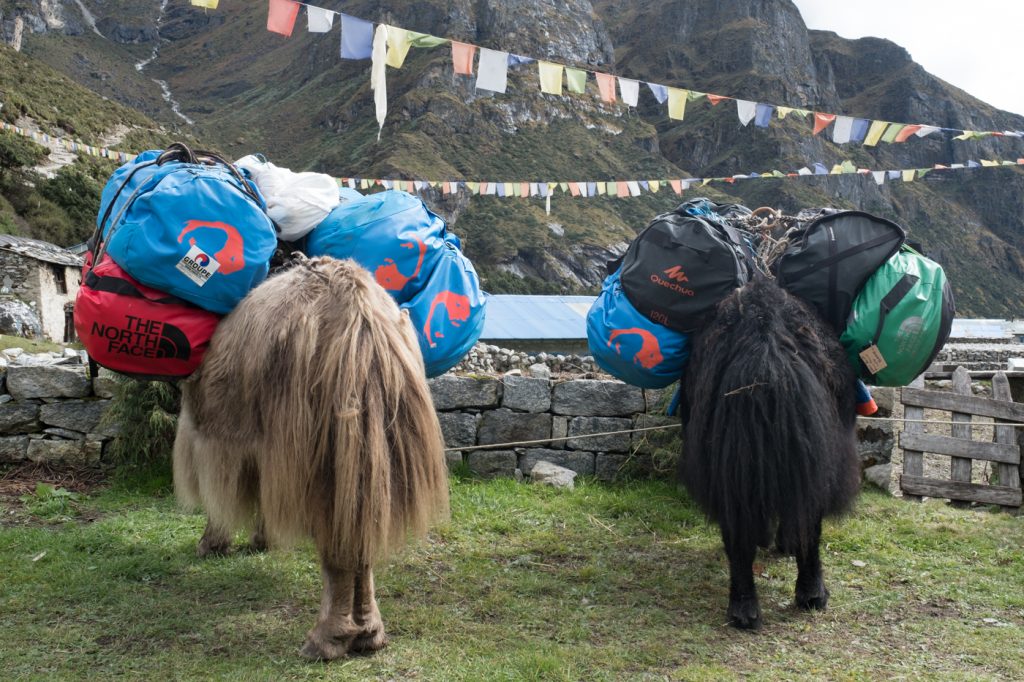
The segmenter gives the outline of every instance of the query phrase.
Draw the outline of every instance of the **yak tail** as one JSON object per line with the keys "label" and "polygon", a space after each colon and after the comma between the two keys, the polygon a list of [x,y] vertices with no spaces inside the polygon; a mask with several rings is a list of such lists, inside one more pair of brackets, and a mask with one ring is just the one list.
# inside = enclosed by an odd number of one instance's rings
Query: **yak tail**
{"label": "yak tail", "polygon": [[788,548],[804,546],[823,516],[844,510],[854,498],[860,478],[853,436],[854,420],[854,377],[833,331],[825,326],[812,310],[769,280],[751,282],[722,301],[714,318],[697,338],[684,382],[688,412],[680,471],[684,483],[709,516],[738,542],[766,544],[776,523]]}
{"label": "yak tail", "polygon": [[418,344],[408,317],[358,264],[317,257],[273,277],[252,291],[218,328],[196,382],[186,391],[183,425],[193,437],[179,447],[200,472],[190,478],[187,466],[181,466],[181,497],[201,500],[213,523],[234,528],[258,507],[270,542],[287,543],[299,537],[312,536],[323,559],[336,566],[356,568],[371,565],[404,543],[409,535],[423,535],[430,523],[448,512],[447,470],[440,427],[433,406]]}

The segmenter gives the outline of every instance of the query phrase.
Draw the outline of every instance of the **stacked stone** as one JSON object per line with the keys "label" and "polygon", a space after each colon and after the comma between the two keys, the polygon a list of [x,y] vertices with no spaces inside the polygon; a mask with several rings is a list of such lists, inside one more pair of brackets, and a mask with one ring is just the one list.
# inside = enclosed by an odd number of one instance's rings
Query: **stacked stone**
{"label": "stacked stone", "polygon": [[[503,448],[449,452],[449,465],[464,464],[481,476],[529,476],[536,462],[547,461],[586,475],[606,480],[614,479],[629,463],[631,471],[650,466],[649,440],[642,434],[629,433],[636,428],[654,424],[658,419],[643,413],[661,399],[660,392],[645,391],[616,381],[580,380],[555,383],[544,377],[509,375],[498,378],[446,375],[431,380],[431,388],[447,448],[470,448],[474,446],[510,444]],[[623,432],[612,435],[588,437],[592,433]],[[677,420],[665,419],[668,426],[679,424]]]}
{"label": "stacked stone", "polygon": [[0,463],[38,462],[94,465],[100,463],[106,443],[117,434],[117,426],[103,424],[102,419],[114,390],[114,381],[107,377],[88,378],[80,353],[70,349],[61,354],[26,354],[17,349],[8,349],[0,353],[3,359],[0,363]]}
{"label": "stacked stone", "polygon": [[533,354],[481,343],[474,346],[463,360],[452,371],[461,374],[477,373],[494,374],[502,374],[509,371],[522,370],[536,364],[546,365],[554,374],[571,374],[575,375],[600,373],[600,369],[591,355],[582,356],[574,354],[550,354],[543,352]]}

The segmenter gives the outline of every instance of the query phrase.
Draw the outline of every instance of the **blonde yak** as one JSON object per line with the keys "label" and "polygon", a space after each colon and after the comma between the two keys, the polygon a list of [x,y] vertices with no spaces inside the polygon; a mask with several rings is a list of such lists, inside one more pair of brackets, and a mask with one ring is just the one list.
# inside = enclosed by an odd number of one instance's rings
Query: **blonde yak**
{"label": "blonde yak", "polygon": [[314,540],[321,561],[323,589],[319,618],[308,634],[301,654],[312,659],[329,659],[384,647],[387,641],[374,593],[373,566],[412,535],[422,536],[430,523],[448,513],[448,486],[442,439],[413,328],[387,293],[355,262],[321,258],[306,260],[259,285],[219,326],[200,371],[186,383],[174,452],[174,477],[177,496],[188,507],[203,506],[209,520],[198,550],[200,555],[227,552],[235,529],[250,525],[256,546],[286,544],[307,536]]}

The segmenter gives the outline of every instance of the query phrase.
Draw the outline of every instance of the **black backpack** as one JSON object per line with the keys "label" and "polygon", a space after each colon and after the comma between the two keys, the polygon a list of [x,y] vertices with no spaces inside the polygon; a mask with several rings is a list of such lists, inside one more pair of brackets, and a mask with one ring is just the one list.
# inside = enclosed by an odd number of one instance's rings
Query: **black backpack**
{"label": "black backpack", "polygon": [[840,211],[818,217],[804,229],[789,234],[790,243],[774,267],[779,285],[814,306],[820,315],[839,333],[843,332],[855,298],[869,277],[898,251],[906,239],[906,234],[902,227],[891,221],[858,211]]}
{"label": "black backpack", "polygon": [[622,258],[609,264],[609,274],[621,264],[620,280],[623,292],[636,310],[649,319],[668,328],[685,333],[693,332],[701,327],[707,314],[734,289],[745,284],[755,272],[749,239],[745,233],[733,227],[716,212],[719,207],[704,199],[696,199],[683,203],[673,211],[659,215],[635,238]]}

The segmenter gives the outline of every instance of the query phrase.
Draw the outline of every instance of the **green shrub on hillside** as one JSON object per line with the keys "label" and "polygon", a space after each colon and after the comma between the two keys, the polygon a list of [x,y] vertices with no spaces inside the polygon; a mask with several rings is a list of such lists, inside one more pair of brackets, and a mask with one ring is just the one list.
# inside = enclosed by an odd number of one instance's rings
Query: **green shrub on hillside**
{"label": "green shrub on hillside", "polygon": [[110,456],[114,463],[141,466],[170,461],[171,452],[177,425],[177,415],[180,409],[180,391],[176,384],[167,382],[143,381],[119,377],[119,388],[104,419],[120,425],[120,432],[110,445]]}

